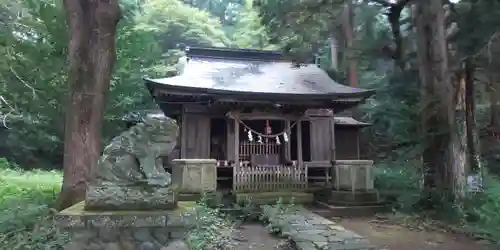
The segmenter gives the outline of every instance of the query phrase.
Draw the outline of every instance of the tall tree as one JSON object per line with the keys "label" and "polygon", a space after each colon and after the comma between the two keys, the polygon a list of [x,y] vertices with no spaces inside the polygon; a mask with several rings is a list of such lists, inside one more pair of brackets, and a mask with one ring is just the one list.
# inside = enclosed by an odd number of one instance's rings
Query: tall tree
{"label": "tall tree", "polygon": [[65,123],[64,170],[64,177],[59,202],[60,209],[65,208],[83,199],[85,195],[87,178],[93,165],[95,165],[100,154],[100,134],[106,97],[109,89],[112,71],[116,56],[115,45],[115,38],[118,21],[122,18],[118,0],[65,0],[64,4],[70,36],[68,48],[69,56],[69,80],[70,90]]}
{"label": "tall tree", "polygon": [[455,91],[452,84],[448,66],[448,55],[446,38],[444,9],[441,0],[420,0],[415,7],[415,19],[417,30],[417,50],[419,65],[419,72],[422,89],[421,96],[423,101],[422,124],[422,132],[425,137],[423,157],[424,165],[427,169],[424,182],[429,189],[442,191],[447,190],[456,196],[460,195],[463,182],[464,168],[466,158],[459,135],[459,127],[456,122],[455,111],[457,98],[454,97],[454,93],[461,93],[459,85]]}

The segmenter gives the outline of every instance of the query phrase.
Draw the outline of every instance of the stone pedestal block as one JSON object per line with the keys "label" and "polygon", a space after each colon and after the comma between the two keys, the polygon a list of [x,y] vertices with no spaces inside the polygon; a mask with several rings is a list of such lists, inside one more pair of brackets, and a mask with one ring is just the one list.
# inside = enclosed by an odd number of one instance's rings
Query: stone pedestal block
{"label": "stone pedestal block", "polygon": [[171,249],[172,245],[178,246],[180,245],[185,248],[174,248],[181,250],[188,250],[187,245],[183,242],[188,232],[195,226],[196,220],[195,215],[193,211],[194,203],[186,206],[180,203],[178,208],[174,210],[140,211],[113,211],[97,212],[84,210],[85,202],[81,202],[57,214],[55,218],[56,223],[60,228],[69,232],[70,236],[70,241],[65,248],[65,250],[132,250],[139,249],[156,250]]}
{"label": "stone pedestal block", "polygon": [[140,186],[122,186],[110,184],[106,185],[96,185],[90,184],[87,188],[85,210],[119,210],[123,211],[128,210],[152,210],[173,209],[177,206],[176,194],[174,190],[170,187]]}
{"label": "stone pedestal block", "polygon": [[372,190],[374,185],[373,168],[373,160],[336,160],[334,166],[333,181],[333,185],[336,190],[347,190],[351,191],[362,190]]}
{"label": "stone pedestal block", "polygon": [[215,159],[177,159],[172,161],[172,178],[174,186],[178,189],[179,192],[186,193],[191,193],[212,192],[216,190],[217,184],[217,164]]}

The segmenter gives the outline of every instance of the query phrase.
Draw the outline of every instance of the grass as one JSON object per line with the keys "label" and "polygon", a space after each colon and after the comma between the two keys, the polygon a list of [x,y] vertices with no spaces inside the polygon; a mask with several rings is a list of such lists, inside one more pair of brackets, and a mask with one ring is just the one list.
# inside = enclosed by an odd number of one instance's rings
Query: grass
{"label": "grass", "polygon": [[64,233],[60,233],[54,225],[52,219],[53,210],[51,209],[55,202],[59,192],[62,176],[60,172],[34,171],[22,171],[16,166],[0,158],[0,211],[4,211],[0,214],[0,240],[2,249],[44,250],[61,249],[66,242],[67,237]]}
{"label": "grass", "polygon": [[[0,159],[0,211],[4,211],[0,215],[0,249],[23,250],[50,250],[63,249],[68,241],[68,234],[59,231],[53,222],[53,215],[56,211],[52,208],[59,194],[62,178],[62,173],[55,171],[43,171],[39,170],[25,171],[1,158]],[[218,209],[209,208],[204,197],[195,207],[197,222],[196,228],[190,234],[188,242],[192,250],[218,250],[233,249],[234,243],[231,236],[233,229],[233,222],[224,217],[220,216]]]}

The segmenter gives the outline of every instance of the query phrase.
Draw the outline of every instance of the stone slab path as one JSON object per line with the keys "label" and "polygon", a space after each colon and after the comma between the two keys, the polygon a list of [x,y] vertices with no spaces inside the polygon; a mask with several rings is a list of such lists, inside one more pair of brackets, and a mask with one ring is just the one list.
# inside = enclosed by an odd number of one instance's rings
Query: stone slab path
{"label": "stone slab path", "polygon": [[282,236],[289,237],[294,244],[297,250],[375,250],[376,248],[369,243],[367,239],[351,231],[346,229],[332,221],[320,216],[305,208],[300,206],[293,209],[282,211],[271,206],[263,206],[264,215],[270,222],[281,230]]}

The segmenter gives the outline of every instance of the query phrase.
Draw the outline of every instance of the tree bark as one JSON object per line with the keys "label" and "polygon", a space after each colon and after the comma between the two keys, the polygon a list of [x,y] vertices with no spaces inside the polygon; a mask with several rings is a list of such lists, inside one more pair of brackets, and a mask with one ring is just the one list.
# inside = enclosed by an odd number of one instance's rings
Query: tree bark
{"label": "tree bark", "polygon": [[475,67],[473,63],[472,58],[467,58],[465,62],[464,68],[465,74],[465,87],[466,91],[465,96],[466,113],[467,133],[468,157],[469,165],[470,169],[468,169],[467,173],[479,173],[481,168],[480,152],[479,147],[480,147],[478,131],[476,125],[476,105],[474,75],[475,71]]}
{"label": "tree bark", "polygon": [[451,135],[451,141],[450,145],[452,148],[451,156],[452,154],[452,166],[455,171],[450,174],[456,176],[451,180],[455,182],[460,180],[458,186],[454,189],[449,189],[454,191],[454,198],[463,198],[465,193],[463,187],[465,183],[465,176],[470,167],[471,162],[469,157],[470,155],[468,140],[468,136],[469,124],[467,120],[468,119],[467,100],[468,100],[467,78],[466,70],[459,73],[456,82],[456,94],[454,99],[455,105],[455,131]]}
{"label": "tree bark", "polygon": [[338,70],[338,41],[335,35],[336,34],[332,34],[330,38],[329,37],[330,43],[330,52],[331,68],[337,72]]}
{"label": "tree bark", "polygon": [[464,180],[464,165],[466,159],[459,134],[459,127],[456,122],[454,92],[448,67],[447,47],[444,24],[444,10],[442,6],[442,0],[421,0],[416,3],[416,18],[419,72],[422,90],[423,109],[422,114],[422,132],[425,139],[423,154],[423,162],[426,169],[424,180],[425,187],[432,191],[436,191],[442,194],[449,192],[456,197],[460,195]]}
{"label": "tree bark", "polygon": [[118,0],[64,0],[64,6],[67,16],[67,22],[69,29],[70,39],[68,47],[69,57],[69,78],[70,92],[66,114],[65,129],[65,140],[63,164],[64,172],[63,182],[58,203],[60,209],[64,209],[84,199],[86,188],[86,183],[92,167],[96,164],[100,154],[100,135],[105,102],[109,88],[113,66],[116,57],[115,44],[115,39],[117,24],[121,16]]}
{"label": "tree bark", "polygon": [[496,132],[500,131],[500,92],[499,85],[495,76],[494,70],[495,70],[492,66],[488,67],[488,78],[489,83],[488,84],[488,88],[490,103],[490,126],[492,130]]}
{"label": "tree bark", "polygon": [[343,15],[342,27],[344,35],[346,46],[346,51],[349,52],[343,55],[347,56],[347,60],[343,60],[348,63],[348,75],[349,85],[352,87],[357,87],[358,82],[357,71],[357,63],[354,55],[354,40],[355,38],[353,25],[354,13],[354,8],[352,0],[348,0],[346,4]]}

